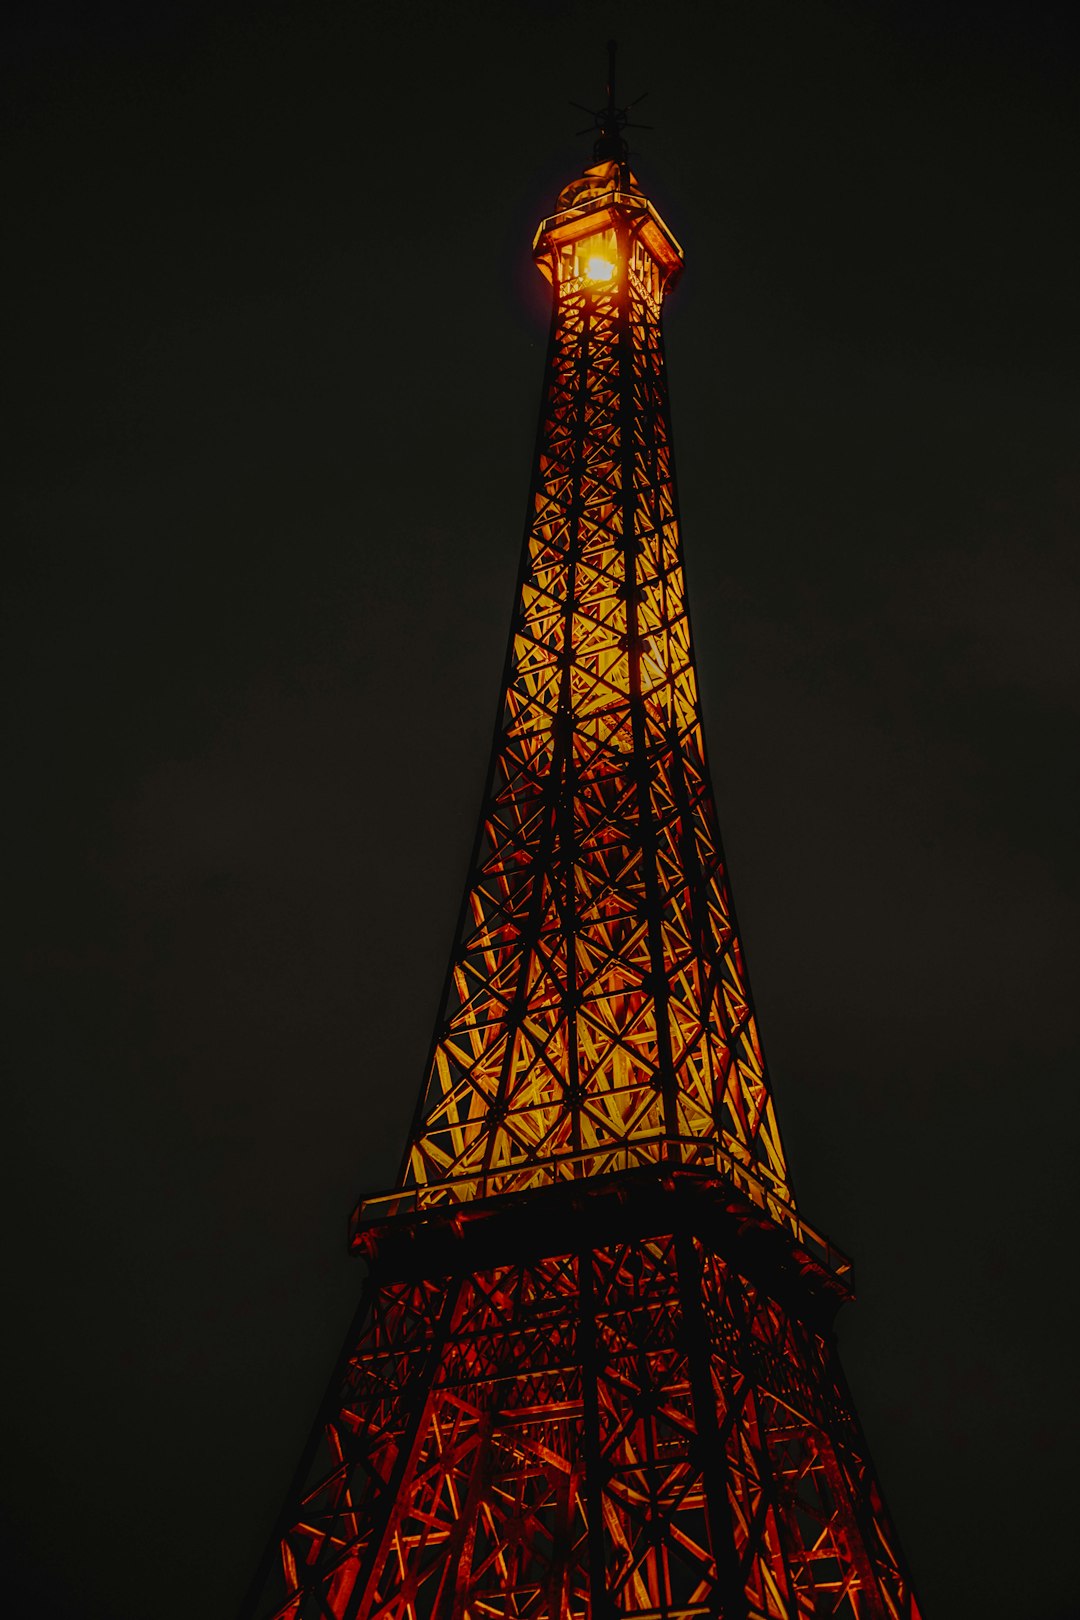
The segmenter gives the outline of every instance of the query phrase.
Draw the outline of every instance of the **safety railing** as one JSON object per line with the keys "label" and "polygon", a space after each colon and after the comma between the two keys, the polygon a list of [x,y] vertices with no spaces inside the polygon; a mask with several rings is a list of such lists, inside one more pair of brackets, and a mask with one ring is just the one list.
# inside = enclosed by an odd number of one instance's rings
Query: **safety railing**
{"label": "safety railing", "polygon": [[807,1254],[841,1280],[851,1272],[851,1259],[802,1219],[779,1185],[744,1163],[718,1143],[707,1139],[655,1136],[531,1162],[492,1168],[483,1174],[415,1185],[362,1199],[353,1217],[354,1230],[458,1203],[468,1203],[568,1182],[590,1180],[657,1165],[697,1169],[717,1174],[730,1183],[775,1224],[788,1231]]}

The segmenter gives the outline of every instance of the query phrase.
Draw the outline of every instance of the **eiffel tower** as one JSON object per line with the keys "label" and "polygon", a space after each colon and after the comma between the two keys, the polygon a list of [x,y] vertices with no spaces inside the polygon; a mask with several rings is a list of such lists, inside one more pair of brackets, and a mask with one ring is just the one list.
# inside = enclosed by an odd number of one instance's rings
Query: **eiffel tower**
{"label": "eiffel tower", "polygon": [[833,1347],[832,1318],[851,1293],[849,1262],[796,1211],[733,911],[708,770],[683,571],[661,323],[662,302],[682,271],[683,251],[628,167],[625,109],[614,104],[612,51],[607,104],[596,116],[594,162],[563,190],[534,237],[534,259],[552,288],[552,321],[515,613],[479,830],[427,1069],[396,1189],[360,1202],[350,1240],[370,1269],[364,1297],[245,1613],[269,1620],[684,1620],[918,1620],[919,1610]]}

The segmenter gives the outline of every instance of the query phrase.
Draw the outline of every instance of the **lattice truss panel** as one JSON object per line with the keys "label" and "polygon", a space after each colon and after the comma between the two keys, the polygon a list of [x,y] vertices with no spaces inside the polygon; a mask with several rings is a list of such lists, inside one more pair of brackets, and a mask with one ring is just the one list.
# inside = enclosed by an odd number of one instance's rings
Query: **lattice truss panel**
{"label": "lattice truss panel", "polygon": [[609,290],[572,277],[558,286],[519,603],[481,830],[422,1104],[407,1159],[404,1185],[427,1190],[427,1202],[519,1190],[553,1178],[596,1175],[640,1162],[663,1141],[688,1163],[717,1146],[787,1202],[786,1170],[732,913],[705,756],[677,518],[657,276],[643,248],[624,231],[618,250],[627,273]]}
{"label": "lattice truss panel", "polygon": [[805,1620],[828,1615],[847,1620],[919,1620],[830,1345],[684,1233],[564,1254],[439,1282],[383,1284],[353,1355],[296,1521],[284,1537],[274,1612],[279,1620],[616,1620]]}

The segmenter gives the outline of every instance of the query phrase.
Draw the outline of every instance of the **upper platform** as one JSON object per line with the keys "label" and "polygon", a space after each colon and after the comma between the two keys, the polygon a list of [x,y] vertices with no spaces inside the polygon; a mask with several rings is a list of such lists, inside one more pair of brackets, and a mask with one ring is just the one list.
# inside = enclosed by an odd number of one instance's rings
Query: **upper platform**
{"label": "upper platform", "polygon": [[632,264],[639,274],[646,271],[650,290],[659,301],[681,272],[685,260],[681,247],[626,165],[610,160],[596,163],[563,189],[558,198],[556,212],[542,221],[533,240],[533,255],[544,277],[559,289],[589,283],[600,286],[617,282],[623,269]]}

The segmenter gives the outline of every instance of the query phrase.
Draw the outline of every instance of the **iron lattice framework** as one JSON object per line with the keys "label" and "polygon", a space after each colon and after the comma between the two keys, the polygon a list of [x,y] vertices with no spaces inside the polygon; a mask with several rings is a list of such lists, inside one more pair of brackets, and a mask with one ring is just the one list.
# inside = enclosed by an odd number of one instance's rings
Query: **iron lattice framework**
{"label": "iron lattice framework", "polygon": [[397,1190],[359,1205],[351,1239],[370,1264],[368,1287],[248,1610],[280,1620],[745,1620],[917,1620],[918,1612],[832,1346],[831,1319],[848,1292],[848,1263],[802,1221],[794,1205],[732,911],[705,754],[679,538],[660,306],[683,261],[677,244],[616,152],[566,189],[536,235],[535,256],[553,288],[553,319],[518,598],[484,809],[432,1053]]}

